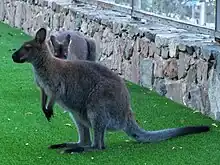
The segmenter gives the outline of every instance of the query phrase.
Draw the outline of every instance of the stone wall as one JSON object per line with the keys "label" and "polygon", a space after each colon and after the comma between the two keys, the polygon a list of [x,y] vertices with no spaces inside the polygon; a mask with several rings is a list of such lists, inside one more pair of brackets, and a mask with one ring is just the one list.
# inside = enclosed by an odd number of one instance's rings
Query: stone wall
{"label": "stone wall", "polygon": [[69,29],[78,30],[85,34],[94,38],[97,42],[98,58],[100,62],[113,70],[126,79],[154,90],[160,94],[187,106],[198,110],[214,119],[220,120],[220,95],[218,91],[220,88],[220,79],[219,75],[220,67],[220,60],[219,56],[220,50],[219,46],[213,42],[213,38],[209,36],[200,34],[192,33],[182,29],[178,29],[153,22],[149,20],[141,21],[134,21],[128,15],[114,11],[100,8],[100,7],[79,3],[71,3],[70,0],[56,0],[56,3],[49,0],[19,0],[0,0],[0,20],[11,25],[11,26],[21,28],[26,33],[31,35],[35,34],[36,30],[41,27],[47,27],[48,31],[63,29]]}

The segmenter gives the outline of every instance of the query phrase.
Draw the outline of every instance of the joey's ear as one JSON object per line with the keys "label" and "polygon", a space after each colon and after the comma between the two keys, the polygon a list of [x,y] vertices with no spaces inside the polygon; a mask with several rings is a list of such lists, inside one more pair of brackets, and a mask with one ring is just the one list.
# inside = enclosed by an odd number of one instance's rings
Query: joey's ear
{"label": "joey's ear", "polygon": [[46,33],[47,33],[45,28],[40,28],[37,32],[35,38],[36,41],[41,44],[45,41],[46,37]]}
{"label": "joey's ear", "polygon": [[68,34],[65,39],[66,43],[69,44],[71,39],[71,35],[69,34]]}
{"label": "joey's ear", "polygon": [[50,40],[53,46],[55,45],[56,41],[56,40],[55,36],[51,35],[50,38]]}

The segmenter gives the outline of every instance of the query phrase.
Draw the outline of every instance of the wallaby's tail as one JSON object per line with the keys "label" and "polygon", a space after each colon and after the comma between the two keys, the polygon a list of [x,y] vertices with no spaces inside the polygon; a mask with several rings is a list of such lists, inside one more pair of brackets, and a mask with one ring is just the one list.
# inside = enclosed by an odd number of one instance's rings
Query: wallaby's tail
{"label": "wallaby's tail", "polygon": [[96,52],[97,54],[96,49],[96,43],[94,39],[86,37],[85,39],[86,39],[88,49],[88,53],[87,60],[94,61],[96,61]]}
{"label": "wallaby's tail", "polygon": [[157,142],[180,136],[183,136],[189,134],[194,134],[204,132],[206,132],[210,130],[210,127],[206,126],[192,126],[176,128],[172,128],[160,130],[154,131],[147,131],[139,127],[135,120],[132,119],[128,121],[127,126],[124,131],[131,137],[138,141],[139,142]]}

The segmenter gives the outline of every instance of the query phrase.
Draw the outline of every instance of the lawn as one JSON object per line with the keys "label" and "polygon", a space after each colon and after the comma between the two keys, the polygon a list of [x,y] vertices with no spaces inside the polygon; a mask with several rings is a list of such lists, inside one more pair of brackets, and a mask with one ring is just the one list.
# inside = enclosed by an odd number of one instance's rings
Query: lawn
{"label": "lawn", "polygon": [[0,116],[0,137],[1,145],[0,154],[1,158],[0,165],[61,165],[74,164],[78,165],[83,164],[110,164],[115,165],[119,164],[162,165],[186,165],[190,164],[195,165],[214,165],[220,164],[220,128],[211,125],[214,123],[220,126],[220,123],[212,120],[181,105],[175,103],[163,97],[159,96],[153,92],[130,83],[127,84],[132,97],[132,104],[136,117],[143,128],[150,130],[161,129],[171,127],[178,127],[188,125],[204,125],[206,124],[211,126],[211,132],[186,136],[177,138],[159,143],[147,144],[139,144],[130,139],[125,133],[121,132],[108,133],[106,137],[106,142],[107,150],[100,152],[94,152],[70,155],[61,154],[55,150],[49,150],[47,147],[51,144],[69,141],[77,141],[77,132],[67,113],[63,113],[62,109],[57,106],[55,108],[55,117],[49,123],[41,112],[40,103],[40,92],[34,83],[31,65],[27,64],[15,64],[11,59],[12,52],[22,44],[22,42],[30,38],[17,29],[10,28],[10,26],[0,23],[0,48],[1,52],[0,73],[0,103],[1,107]]}

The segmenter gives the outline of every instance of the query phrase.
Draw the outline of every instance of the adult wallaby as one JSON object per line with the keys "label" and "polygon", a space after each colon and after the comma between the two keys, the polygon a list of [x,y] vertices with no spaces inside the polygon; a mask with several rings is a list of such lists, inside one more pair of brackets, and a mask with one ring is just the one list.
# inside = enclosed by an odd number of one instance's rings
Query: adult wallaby
{"label": "adult wallaby", "polygon": [[[12,58],[15,63],[31,63],[39,85],[50,98],[51,103],[55,101],[62,107],[69,112],[78,127],[79,139],[78,143],[65,143],[52,145],[48,148],[54,149],[63,148],[65,153],[81,152],[86,151],[100,150],[105,148],[104,135],[105,137],[105,131],[112,130],[118,131],[121,130],[134,139],[139,142],[156,142],[184,135],[209,131],[209,126],[192,126],[177,128],[172,128],[155,131],[147,131],[139,127],[139,126],[134,118],[131,107],[129,92],[124,81],[119,76],[103,65],[94,62],[83,60],[76,60],[72,61],[66,60],[62,60],[53,56],[45,40],[46,38],[46,29],[40,28],[37,32],[34,39],[23,43],[23,44],[17,51],[13,53]],[[91,143],[90,133],[90,129],[94,130],[93,139],[93,143]]]}
{"label": "adult wallaby", "polygon": [[51,33],[49,41],[52,46],[52,48],[54,52],[55,57],[62,58],[62,59],[75,60],[75,59],[84,60],[96,61],[96,45],[95,40],[84,35],[77,31],[67,30],[63,30],[61,31],[56,31]]}
{"label": "adult wallaby", "polygon": [[[64,30],[60,31],[56,31],[52,32],[49,38],[48,43],[50,47],[53,51],[53,55],[58,58],[70,60],[77,60],[75,59],[81,60],[85,60],[96,61],[96,44],[94,40],[93,39],[81,34],[81,33],[77,31],[67,30]],[[49,101],[48,105],[46,105],[48,97],[42,88],[40,88],[41,90],[41,99],[42,104],[41,106],[45,116],[49,122],[51,120],[50,119],[53,115],[53,111],[51,111],[55,102],[53,101]],[[36,83],[38,83],[37,80]]]}

